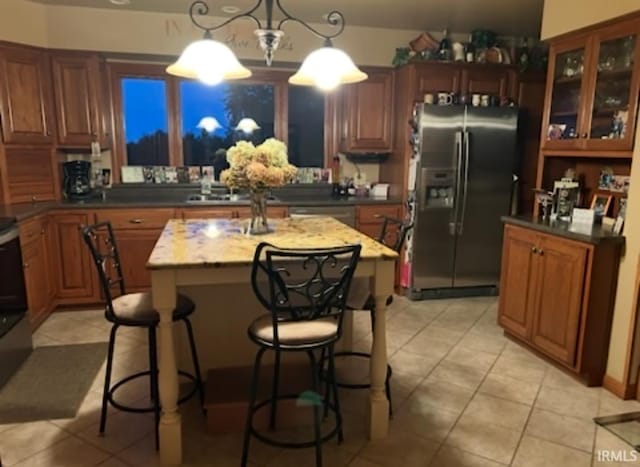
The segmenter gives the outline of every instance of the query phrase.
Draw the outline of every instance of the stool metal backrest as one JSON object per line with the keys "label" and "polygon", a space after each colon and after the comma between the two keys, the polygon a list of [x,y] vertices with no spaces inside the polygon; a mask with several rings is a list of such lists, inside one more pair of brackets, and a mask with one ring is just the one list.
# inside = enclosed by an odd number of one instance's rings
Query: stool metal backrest
{"label": "stool metal backrest", "polygon": [[114,235],[112,225],[108,220],[94,225],[84,227],[82,230],[83,237],[85,242],[88,246],[97,269],[99,277],[106,303],[105,312],[109,320],[113,321],[117,319],[116,315],[113,308],[113,298],[112,289],[116,288],[119,295],[125,295],[125,286],[119,254]]}
{"label": "stool metal backrest", "polygon": [[304,249],[281,249],[263,241],[257,248],[254,255],[251,279],[254,292],[263,307],[272,313],[274,334],[274,345],[278,347],[278,323],[334,317],[339,320],[338,329],[338,338],[341,332],[342,316],[346,306],[346,299],[361,251],[361,245],[351,245],[332,248]]}
{"label": "stool metal backrest", "polygon": [[[413,223],[409,221],[405,221],[396,218],[385,216],[380,216],[383,220],[381,231],[377,241],[385,245],[399,253],[403,246],[407,236],[413,227]],[[395,240],[393,243],[389,243],[386,238],[392,226],[397,229]]]}

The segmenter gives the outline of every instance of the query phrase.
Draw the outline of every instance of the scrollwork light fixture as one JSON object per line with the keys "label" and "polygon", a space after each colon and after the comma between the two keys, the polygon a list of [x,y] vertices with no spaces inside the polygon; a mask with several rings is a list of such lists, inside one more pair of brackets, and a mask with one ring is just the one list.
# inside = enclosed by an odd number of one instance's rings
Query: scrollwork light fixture
{"label": "scrollwork light fixture", "polygon": [[[324,41],[323,46],[310,53],[303,62],[300,68],[289,80],[291,84],[317,87],[323,90],[331,90],[341,84],[355,83],[367,79],[367,75],[360,70],[345,52],[333,46],[332,40],[344,31],[345,19],[341,12],[335,10],[326,15],[327,23],[336,29],[331,34],[324,34],[300,19],[293,16],[284,9],[279,0],[274,1],[283,18],[276,23],[273,18],[274,0],[259,0],[255,6],[247,11],[236,15],[215,26],[208,26],[200,22],[198,18],[209,13],[208,3],[204,0],[196,0],[190,6],[189,15],[193,24],[204,32],[204,38],[188,45],[176,62],[166,68],[169,74],[181,77],[196,79],[208,84],[216,84],[224,80],[244,79],[251,76],[251,71],[243,66],[228,46],[212,39],[212,32],[220,29],[238,19],[246,18],[254,21],[258,27],[254,32],[264,53],[267,66],[271,66],[274,54],[277,49],[284,34],[282,26],[289,21],[296,22]],[[266,9],[266,21],[264,26],[254,14],[264,2]]]}

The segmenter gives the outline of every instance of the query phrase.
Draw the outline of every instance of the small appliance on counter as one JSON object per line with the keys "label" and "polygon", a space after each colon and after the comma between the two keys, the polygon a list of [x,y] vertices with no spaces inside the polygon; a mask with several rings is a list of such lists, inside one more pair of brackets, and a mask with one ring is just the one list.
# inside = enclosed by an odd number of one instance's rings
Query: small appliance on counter
{"label": "small appliance on counter", "polygon": [[91,163],[87,161],[78,160],[63,163],[63,169],[64,177],[63,188],[66,198],[73,200],[79,200],[86,199],[92,196],[91,179]]}

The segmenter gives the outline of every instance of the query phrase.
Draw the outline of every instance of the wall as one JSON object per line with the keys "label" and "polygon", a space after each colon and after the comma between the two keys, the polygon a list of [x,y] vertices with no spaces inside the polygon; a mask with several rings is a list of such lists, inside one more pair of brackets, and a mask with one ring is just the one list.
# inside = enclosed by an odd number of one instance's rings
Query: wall
{"label": "wall", "polygon": [[46,13],[47,9],[44,5],[34,3],[21,0],[0,0],[0,40],[22,43],[39,46],[46,46],[48,43],[48,29]]}
{"label": "wall", "polygon": [[541,33],[541,39],[547,39],[559,35],[629,13],[640,9],[640,0],[616,0],[607,2],[603,0],[544,0],[544,6]]}
{"label": "wall", "polygon": [[[626,357],[630,344],[630,328],[634,325],[631,321],[638,261],[640,250],[640,162],[640,131],[636,131],[636,136],[634,156],[635,162],[632,166],[630,187],[627,210],[627,223],[624,230],[626,241],[626,251],[620,266],[607,369],[607,375],[616,380],[622,382],[626,381],[625,368]],[[545,0],[541,36],[543,40],[552,37],[635,11],[640,11],[640,2],[636,0],[618,0],[604,4],[601,0]],[[635,371],[631,382],[635,382]]]}

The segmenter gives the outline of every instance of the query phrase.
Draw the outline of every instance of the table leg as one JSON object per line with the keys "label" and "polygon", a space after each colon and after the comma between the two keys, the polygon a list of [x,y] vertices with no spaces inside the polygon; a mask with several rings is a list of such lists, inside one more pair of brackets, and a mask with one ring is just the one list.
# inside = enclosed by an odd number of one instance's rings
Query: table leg
{"label": "table leg", "polygon": [[177,369],[172,316],[176,301],[176,292],[175,277],[173,271],[152,271],[152,294],[153,304],[160,316],[158,327],[159,367],[159,395],[162,411],[159,426],[159,442],[160,460],[162,465],[182,465],[182,455],[181,417],[178,411],[179,386]]}
{"label": "table leg", "polygon": [[387,371],[386,333],[386,300],[393,291],[394,275],[393,262],[385,261],[379,261],[376,265],[375,273],[371,280],[371,291],[375,298],[376,310],[376,316],[373,334],[370,367],[370,378],[371,384],[369,402],[369,439],[378,439],[386,437],[388,432],[389,418],[389,404],[385,391],[385,382]]}

